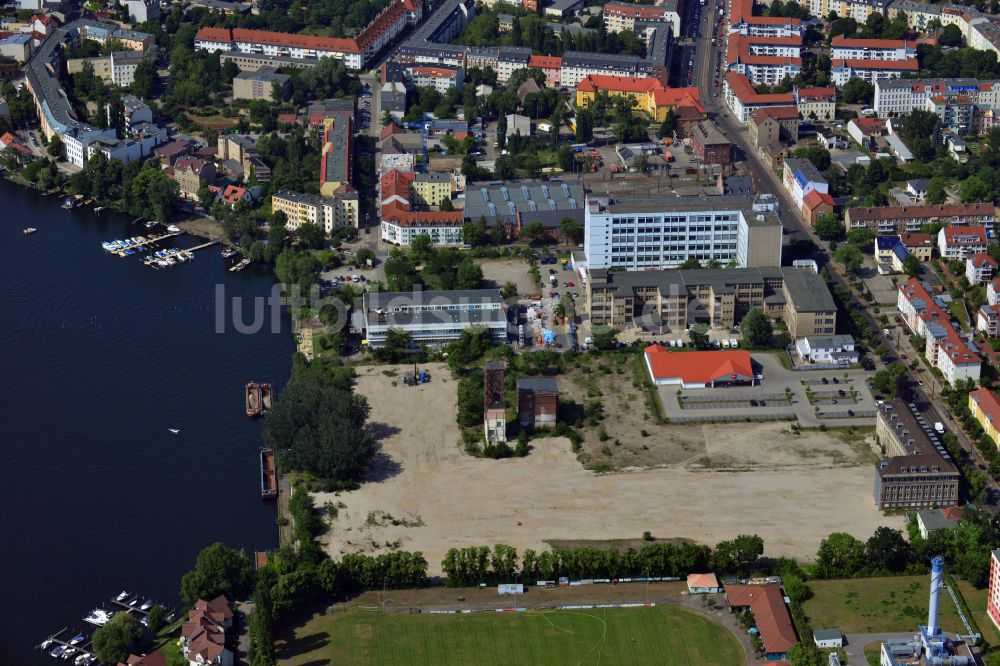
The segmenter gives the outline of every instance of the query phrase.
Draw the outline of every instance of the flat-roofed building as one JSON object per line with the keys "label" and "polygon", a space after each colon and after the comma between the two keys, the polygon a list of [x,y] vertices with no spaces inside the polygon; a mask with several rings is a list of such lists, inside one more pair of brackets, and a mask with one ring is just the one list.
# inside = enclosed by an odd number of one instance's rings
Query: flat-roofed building
{"label": "flat-roofed building", "polygon": [[242,71],[233,78],[233,95],[234,99],[275,101],[279,102],[284,100],[289,94],[291,87],[291,76],[279,73],[273,68],[262,68],[255,71]]}
{"label": "flat-roofed building", "polygon": [[680,19],[677,0],[666,0],[658,5],[641,5],[618,2],[608,2],[603,7],[602,13],[605,26],[608,33],[615,33],[625,30],[631,30],[636,32],[636,24],[651,23],[670,23],[672,34],[675,39],[680,37]]}
{"label": "flat-roofed building", "polygon": [[587,306],[592,324],[613,326],[622,330],[640,328],[680,331],[695,323],[704,323],[714,328],[729,329],[739,323],[751,308],[760,308],[770,319],[784,321],[792,338],[834,334],[836,329],[836,306],[822,278],[809,269],[785,267],[735,269],[653,270],[631,272],[591,269],[587,272],[586,289]]}
{"label": "flat-roofed building", "polygon": [[541,222],[549,236],[557,239],[561,221],[567,217],[582,226],[584,222],[585,195],[581,179],[568,179],[543,181],[526,180],[498,181],[472,184],[467,188],[462,216],[465,222],[475,223],[484,218],[488,227],[499,225],[504,227],[506,236],[512,238],[519,236],[521,229],[534,222]]}
{"label": "flat-roofed building", "polygon": [[732,144],[710,121],[704,121],[697,124],[690,133],[690,137],[693,151],[707,164],[718,164],[727,167],[732,161]]}
{"label": "flat-roofed building", "polygon": [[521,428],[532,428],[538,426],[554,426],[558,418],[558,386],[555,379],[550,377],[526,377],[517,379],[518,422]]}
{"label": "flat-roofed building", "polygon": [[463,331],[475,327],[483,327],[490,331],[494,342],[504,342],[507,337],[507,321],[500,292],[496,289],[474,290],[394,292],[366,292],[362,299],[362,313],[367,343],[370,348],[378,349],[384,347],[390,331],[396,330],[408,334],[411,349],[418,350],[422,345],[437,346],[456,341]]}
{"label": "flat-roofed building", "polygon": [[957,505],[959,498],[960,475],[927,419],[900,399],[879,406],[876,418],[876,437],[888,456],[877,465],[875,479],[875,503],[882,509],[926,508]]}
{"label": "flat-roofed building", "polygon": [[296,230],[304,224],[309,223],[317,225],[328,234],[339,228],[350,227],[357,228],[359,223],[359,197],[357,191],[352,188],[342,188],[329,197],[283,190],[272,195],[272,212],[284,212],[287,218],[286,229]]}
{"label": "flat-roofed building", "polygon": [[657,197],[620,200],[604,197],[588,197],[584,213],[584,250],[589,268],[639,270],[677,267],[692,258],[706,265],[712,262],[743,267],[781,265],[782,225],[778,216],[778,203],[774,195],[739,196],[678,197],[671,194]]}

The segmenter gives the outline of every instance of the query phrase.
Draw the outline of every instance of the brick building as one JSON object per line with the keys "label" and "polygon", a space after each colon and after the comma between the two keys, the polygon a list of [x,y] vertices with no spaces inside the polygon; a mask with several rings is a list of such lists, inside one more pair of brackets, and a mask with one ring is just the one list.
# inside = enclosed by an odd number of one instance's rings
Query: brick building
{"label": "brick building", "polygon": [[517,382],[518,421],[521,428],[532,428],[539,425],[547,425],[554,426],[558,418],[558,387],[555,379],[544,377],[521,378]]}

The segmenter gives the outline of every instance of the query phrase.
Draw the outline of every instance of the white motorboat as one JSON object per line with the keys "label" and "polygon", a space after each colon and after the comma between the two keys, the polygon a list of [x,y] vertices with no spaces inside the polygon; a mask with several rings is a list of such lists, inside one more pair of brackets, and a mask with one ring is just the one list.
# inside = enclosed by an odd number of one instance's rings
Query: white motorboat
{"label": "white motorboat", "polygon": [[127,591],[123,591],[116,597],[116,601],[120,601],[119,602],[123,601],[128,598],[129,594]]}
{"label": "white motorboat", "polygon": [[69,647],[63,652],[60,658],[64,660],[69,660],[76,652],[76,648]]}
{"label": "white motorboat", "polygon": [[40,650],[47,650],[53,644],[53,640],[52,639],[48,639],[41,643],[39,647]]}
{"label": "white motorboat", "polygon": [[167,227],[167,231],[171,233],[176,234],[181,233],[181,229],[175,225],[172,224]]}
{"label": "white motorboat", "polygon": [[95,609],[87,616],[83,618],[85,622],[87,622],[96,626],[102,626],[108,623],[114,615],[114,611],[107,611],[103,609]]}
{"label": "white motorboat", "polygon": [[37,230],[37,229],[33,227],[29,227],[24,229],[23,229],[22,233],[25,235],[30,235],[38,231]]}
{"label": "white motorboat", "polygon": [[144,611],[148,611],[154,604],[154,603],[152,599],[148,599],[141,605],[140,610]]}
{"label": "white motorboat", "polygon": [[77,656],[74,662],[75,666],[82,666],[86,663],[87,655],[82,653],[81,655]]}

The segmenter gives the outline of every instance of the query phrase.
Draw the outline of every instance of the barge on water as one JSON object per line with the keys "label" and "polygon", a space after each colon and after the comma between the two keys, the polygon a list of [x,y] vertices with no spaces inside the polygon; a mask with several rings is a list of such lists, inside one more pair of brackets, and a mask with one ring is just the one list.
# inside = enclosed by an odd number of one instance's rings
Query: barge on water
{"label": "barge on water", "polygon": [[261,472],[261,497],[265,499],[271,499],[276,498],[278,493],[276,472],[273,449],[263,448],[260,450]]}
{"label": "barge on water", "polygon": [[268,383],[259,383],[251,381],[246,384],[246,414],[251,417],[266,415],[270,410],[273,404],[273,397],[274,393],[273,386]]}

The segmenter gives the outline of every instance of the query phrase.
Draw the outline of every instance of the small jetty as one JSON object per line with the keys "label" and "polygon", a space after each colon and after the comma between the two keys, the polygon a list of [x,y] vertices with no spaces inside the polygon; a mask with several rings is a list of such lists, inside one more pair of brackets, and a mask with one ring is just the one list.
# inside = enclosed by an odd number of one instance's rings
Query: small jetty
{"label": "small jetty", "polygon": [[146,257],[143,261],[145,265],[157,268],[164,268],[188,261],[194,259],[194,252],[217,244],[219,241],[213,240],[190,248],[182,249],[174,248],[166,250],[161,250]]}
{"label": "small jetty", "polygon": [[36,648],[54,658],[63,660],[78,666],[87,666],[98,663],[97,657],[92,651],[92,638],[67,627],[65,627],[48,637]]}
{"label": "small jetty", "polygon": [[160,235],[147,237],[142,235],[121,240],[107,241],[102,243],[102,248],[107,252],[121,256],[129,256],[137,250],[142,250],[161,241],[177,235],[172,233],[168,233]]}
{"label": "small jetty", "polygon": [[244,258],[239,262],[228,269],[231,272],[237,272],[241,271],[247,267],[252,261],[248,258]]}
{"label": "small jetty", "polygon": [[275,499],[278,493],[276,472],[273,449],[263,448],[260,450],[261,472],[261,497],[265,499]]}

